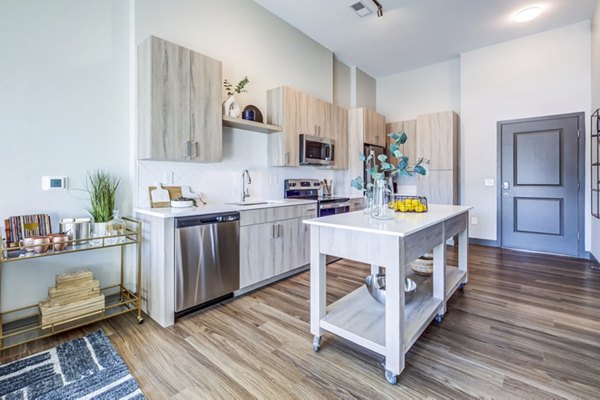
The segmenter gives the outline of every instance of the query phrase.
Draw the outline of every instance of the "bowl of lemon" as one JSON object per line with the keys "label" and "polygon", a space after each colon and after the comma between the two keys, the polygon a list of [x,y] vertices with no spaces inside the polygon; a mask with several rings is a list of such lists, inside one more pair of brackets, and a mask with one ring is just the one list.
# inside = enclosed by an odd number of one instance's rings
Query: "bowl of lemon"
{"label": "bowl of lemon", "polygon": [[393,195],[391,200],[388,204],[388,207],[398,212],[423,213],[428,211],[428,207],[427,198],[423,196],[415,196],[397,195]]}

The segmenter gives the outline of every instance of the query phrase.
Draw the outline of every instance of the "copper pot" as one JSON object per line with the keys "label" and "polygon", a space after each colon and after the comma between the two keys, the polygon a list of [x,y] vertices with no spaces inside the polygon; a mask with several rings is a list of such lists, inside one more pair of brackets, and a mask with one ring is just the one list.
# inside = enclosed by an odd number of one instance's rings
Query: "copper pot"
{"label": "copper pot", "polygon": [[45,253],[48,251],[51,242],[50,237],[46,236],[34,236],[33,239],[33,246],[34,244],[33,250],[35,254],[38,254]]}
{"label": "copper pot", "polygon": [[53,246],[54,251],[64,251],[67,247],[68,243],[66,243],[69,239],[68,235],[64,233],[56,233],[58,234],[54,234],[48,235]]}

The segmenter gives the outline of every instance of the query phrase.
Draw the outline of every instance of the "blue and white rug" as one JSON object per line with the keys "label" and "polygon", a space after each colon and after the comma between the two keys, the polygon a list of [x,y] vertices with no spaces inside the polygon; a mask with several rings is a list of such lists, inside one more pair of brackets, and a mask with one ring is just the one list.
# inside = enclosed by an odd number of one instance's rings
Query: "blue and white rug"
{"label": "blue and white rug", "polygon": [[4,365],[0,366],[0,400],[63,399],[136,399],[145,399],[137,382],[131,375],[127,367],[104,333],[100,330],[87,336],[64,343],[50,350]]}

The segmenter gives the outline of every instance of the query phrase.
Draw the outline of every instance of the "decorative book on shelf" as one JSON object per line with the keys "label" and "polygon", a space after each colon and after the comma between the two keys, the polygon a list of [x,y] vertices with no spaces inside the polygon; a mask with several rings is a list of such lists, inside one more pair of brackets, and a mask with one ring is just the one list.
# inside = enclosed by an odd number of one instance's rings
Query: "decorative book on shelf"
{"label": "decorative book on shelf", "polygon": [[36,214],[34,215],[27,215],[10,217],[4,221],[7,246],[8,248],[19,247],[21,240],[27,237],[48,235],[52,233],[50,216],[46,214]]}

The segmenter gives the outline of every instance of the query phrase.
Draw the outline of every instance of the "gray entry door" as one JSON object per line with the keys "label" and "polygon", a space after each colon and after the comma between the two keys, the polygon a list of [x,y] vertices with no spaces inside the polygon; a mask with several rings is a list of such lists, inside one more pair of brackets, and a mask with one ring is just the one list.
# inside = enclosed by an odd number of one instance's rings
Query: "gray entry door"
{"label": "gray entry door", "polygon": [[501,201],[501,239],[503,247],[578,256],[579,248],[580,215],[583,211],[579,200],[579,147],[578,132],[582,116],[570,115],[500,123],[501,165],[500,197]]}

